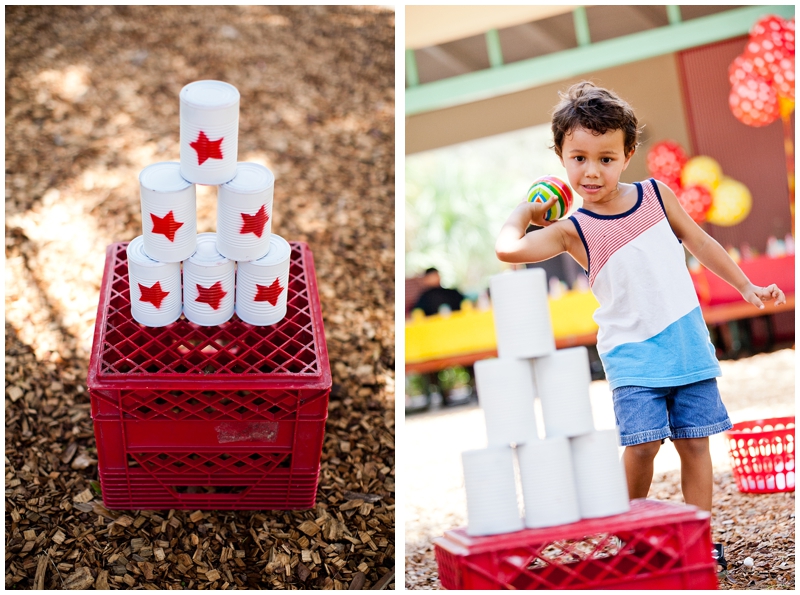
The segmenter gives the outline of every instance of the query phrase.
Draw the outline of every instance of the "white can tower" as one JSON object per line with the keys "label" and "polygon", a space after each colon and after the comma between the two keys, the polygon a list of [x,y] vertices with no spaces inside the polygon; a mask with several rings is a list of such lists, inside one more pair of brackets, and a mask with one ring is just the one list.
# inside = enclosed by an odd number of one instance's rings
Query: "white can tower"
{"label": "white can tower", "polygon": [[[139,176],[143,234],[132,241],[128,250],[131,308],[136,321],[146,326],[157,327],[172,324],[183,314],[190,322],[204,327],[224,324],[237,312],[243,322],[257,326],[275,325],[286,316],[290,284],[289,278],[291,247],[283,238],[272,233],[274,175],[268,168],[256,163],[238,162],[238,127],[240,94],[234,86],[221,81],[203,80],[188,84],[180,91],[180,161],[155,163],[143,169]],[[196,212],[196,184],[218,186],[217,233],[197,234]],[[244,281],[243,292],[239,293],[239,273]]]}
{"label": "white can tower", "polygon": [[[541,528],[627,512],[629,508],[626,478],[618,453],[617,430],[595,431],[589,394],[591,377],[587,350],[584,346],[556,351],[548,307],[546,274],[543,269],[532,268],[493,276],[490,282],[499,358],[475,362],[475,373],[478,396],[486,418],[488,449],[465,452],[463,458],[468,519],[467,534],[477,536],[517,531],[523,527]],[[535,399],[540,401],[546,436],[538,436],[534,410]],[[512,460],[516,465],[520,482],[511,481],[508,470]],[[521,490],[524,512],[518,509],[517,490]]]}

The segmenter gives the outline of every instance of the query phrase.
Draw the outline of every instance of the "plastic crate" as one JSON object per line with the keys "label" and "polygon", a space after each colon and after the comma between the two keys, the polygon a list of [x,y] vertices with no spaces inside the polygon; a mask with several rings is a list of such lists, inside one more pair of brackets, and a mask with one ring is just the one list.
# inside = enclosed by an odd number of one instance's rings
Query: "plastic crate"
{"label": "plastic crate", "polygon": [[716,566],[711,555],[710,514],[691,506],[640,499],[632,501],[630,511],[624,514],[541,529],[527,529],[512,533],[481,537],[469,537],[464,529],[453,529],[434,541],[440,581],[445,588],[466,590],[495,589],[717,589]]}
{"label": "plastic crate", "polygon": [[750,493],[795,492],[795,417],[783,417],[769,419],[737,423],[725,434],[731,459],[733,475],[740,491]]}
{"label": "plastic crate", "polygon": [[88,378],[98,453],[98,469],[105,506],[110,509],[304,509],[314,507],[331,381],[331,377],[312,255],[306,243],[290,242],[292,248],[286,317],[274,326],[260,327],[247,324],[235,317],[220,326],[200,327],[183,318],[165,327],[149,328],[132,320],[125,242],[108,246]]}

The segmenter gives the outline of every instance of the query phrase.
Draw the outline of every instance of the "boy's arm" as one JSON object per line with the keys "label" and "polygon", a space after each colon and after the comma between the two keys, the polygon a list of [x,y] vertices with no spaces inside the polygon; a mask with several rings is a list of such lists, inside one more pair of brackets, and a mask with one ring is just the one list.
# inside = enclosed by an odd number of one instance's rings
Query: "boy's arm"
{"label": "boy's arm", "polygon": [[[567,238],[565,237],[564,226],[554,222],[545,221],[544,216],[547,210],[555,204],[556,199],[552,199],[545,203],[535,203],[523,202],[516,207],[502,227],[495,246],[496,254],[499,260],[510,263],[528,263],[539,262],[553,257],[567,250]],[[527,226],[532,223],[545,228],[526,235]]]}
{"label": "boy's arm", "polygon": [[774,299],[776,306],[785,303],[784,293],[774,284],[764,287],[754,285],[732,259],[721,245],[696,224],[681,206],[672,190],[662,182],[656,181],[672,229],[688,250],[707,268],[739,291],[744,299],[760,309],[764,308],[762,300]]}

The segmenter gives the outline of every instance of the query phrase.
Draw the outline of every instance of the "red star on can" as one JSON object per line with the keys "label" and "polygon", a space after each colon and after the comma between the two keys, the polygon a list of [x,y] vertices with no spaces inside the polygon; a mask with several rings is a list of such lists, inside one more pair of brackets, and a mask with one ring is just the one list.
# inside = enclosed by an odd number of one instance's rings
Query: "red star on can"
{"label": "red star on can", "polygon": [[197,153],[198,165],[202,165],[207,159],[223,159],[221,148],[221,144],[224,137],[217,140],[211,141],[202,130],[196,141],[190,143],[190,145]]}
{"label": "red star on can", "polygon": [[251,215],[245,213],[241,213],[243,224],[239,234],[253,233],[260,238],[263,233],[265,225],[269,221],[269,217],[266,212],[264,204],[260,208],[255,214]]}
{"label": "red star on can", "polygon": [[161,218],[152,213],[150,214],[153,222],[153,226],[152,233],[165,235],[169,241],[174,242],[175,232],[185,223],[181,222],[177,222],[172,211],[170,211],[165,217]]}
{"label": "red star on can", "polygon": [[260,302],[267,301],[273,306],[277,305],[280,294],[284,289],[280,284],[277,276],[270,286],[265,286],[257,284],[256,283],[257,293],[254,299],[255,302]]}
{"label": "red star on can", "polygon": [[169,293],[162,290],[159,280],[151,287],[147,287],[138,282],[138,286],[141,294],[140,301],[143,302],[148,302],[154,305],[156,309],[160,309],[160,306],[163,300]]}
{"label": "red star on can", "polygon": [[207,288],[204,287],[199,284],[196,284],[198,295],[195,301],[201,303],[205,303],[212,307],[215,311],[218,309],[222,300],[228,293],[223,290],[221,281],[218,281],[211,286]]}

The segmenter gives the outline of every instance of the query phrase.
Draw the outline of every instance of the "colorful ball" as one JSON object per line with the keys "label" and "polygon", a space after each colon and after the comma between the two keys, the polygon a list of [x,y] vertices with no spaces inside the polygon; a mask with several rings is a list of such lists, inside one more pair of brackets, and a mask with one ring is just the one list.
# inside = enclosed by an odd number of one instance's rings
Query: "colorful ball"
{"label": "colorful ball", "polygon": [[752,208],[752,197],[748,188],[742,183],[726,176],[712,192],[712,200],[711,207],[706,215],[706,220],[712,224],[722,226],[730,226],[738,224],[746,218]]}
{"label": "colorful ball", "polygon": [[554,176],[543,176],[534,181],[527,193],[526,197],[528,202],[536,202],[545,203],[553,197],[557,199],[556,203],[549,209],[545,216],[545,220],[550,221],[554,221],[564,216],[568,211],[572,205],[573,199],[572,191],[566,183],[560,179]]}

